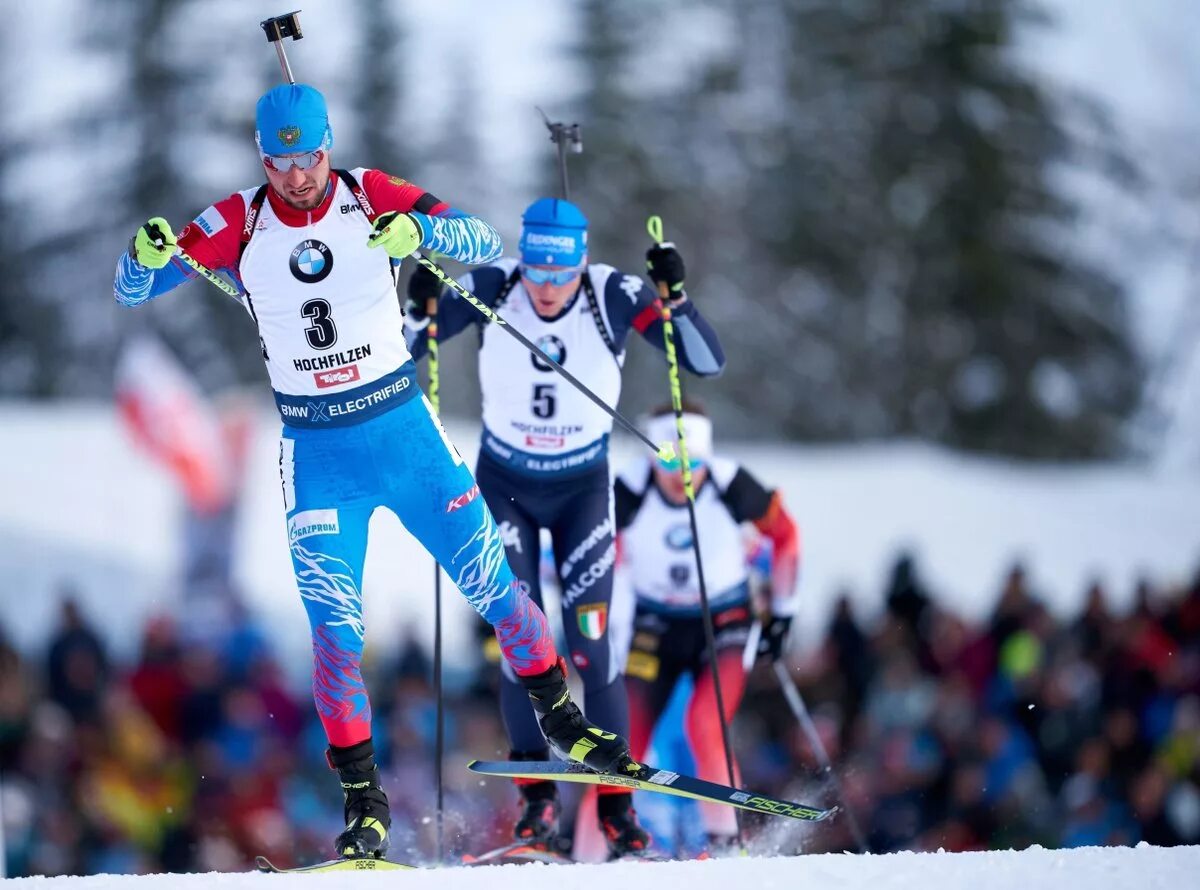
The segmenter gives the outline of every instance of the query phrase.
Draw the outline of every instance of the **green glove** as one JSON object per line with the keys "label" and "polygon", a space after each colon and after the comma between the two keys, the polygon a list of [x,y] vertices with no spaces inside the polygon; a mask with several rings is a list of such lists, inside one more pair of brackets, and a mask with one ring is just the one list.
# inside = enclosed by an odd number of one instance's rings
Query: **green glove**
{"label": "green glove", "polygon": [[177,240],[167,220],[159,216],[149,220],[137,230],[131,241],[129,251],[134,260],[144,267],[156,270],[165,267],[176,253]]}
{"label": "green glove", "polygon": [[419,248],[423,239],[423,233],[419,224],[411,215],[392,211],[378,216],[368,240],[368,247],[373,248],[382,246],[388,255],[396,259],[402,259],[411,255]]}

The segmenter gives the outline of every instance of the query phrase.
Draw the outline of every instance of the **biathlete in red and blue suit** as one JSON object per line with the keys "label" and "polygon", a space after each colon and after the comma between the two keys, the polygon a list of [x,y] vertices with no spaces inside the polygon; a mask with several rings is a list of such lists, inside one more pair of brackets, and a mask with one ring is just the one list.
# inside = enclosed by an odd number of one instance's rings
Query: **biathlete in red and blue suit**
{"label": "biathlete in red and blue suit", "polygon": [[283,425],[279,466],[294,574],[311,627],[314,657],[313,694],[344,793],[346,827],[335,843],[341,856],[381,856],[387,847],[390,813],[373,752],[370,702],[360,671],[364,632],[362,579],[370,515],[379,507],[390,509],[445,569],[474,608],[493,626],[512,674],[518,678],[550,746],[564,753],[588,751],[578,758],[603,771],[629,763],[626,740],[588,724],[566,690],[565,672],[541,611],[517,581],[506,557],[499,529],[467,468],[418,385],[415,366],[405,341],[395,273],[400,260],[422,247],[470,264],[493,262],[501,253],[500,238],[486,221],[458,211],[409,182],[370,168],[331,170],[332,133],[323,96],[309,85],[278,86],[258,100],[255,137],[267,182],[210,205],[175,236],[165,218],[154,218],[138,229],[116,267],[115,298],[124,305],[139,306],[194,276],[178,251],[233,281],[255,323]]}

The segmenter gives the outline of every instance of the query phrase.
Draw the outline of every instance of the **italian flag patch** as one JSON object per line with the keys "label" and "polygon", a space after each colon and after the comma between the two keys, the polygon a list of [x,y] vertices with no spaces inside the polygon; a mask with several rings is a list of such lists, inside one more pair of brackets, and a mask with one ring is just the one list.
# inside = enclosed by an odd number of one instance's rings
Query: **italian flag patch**
{"label": "italian flag patch", "polygon": [[587,639],[598,640],[602,638],[607,626],[607,604],[602,603],[581,606],[576,609],[578,625],[581,632]]}

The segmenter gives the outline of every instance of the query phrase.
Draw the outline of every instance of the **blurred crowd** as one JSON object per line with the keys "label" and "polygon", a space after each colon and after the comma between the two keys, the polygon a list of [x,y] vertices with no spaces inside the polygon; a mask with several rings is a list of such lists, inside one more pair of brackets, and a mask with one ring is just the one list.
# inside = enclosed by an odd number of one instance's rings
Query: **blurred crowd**
{"label": "blurred crowd", "polygon": [[[844,798],[872,851],[1137,844],[1200,843],[1200,577],[1188,587],[1168,591],[1141,584],[1132,610],[1114,615],[1101,586],[1091,587],[1083,614],[1065,621],[1047,611],[1019,565],[1007,576],[990,619],[978,627],[945,610],[923,586],[912,559],[903,556],[891,574],[884,611],[868,624],[843,599],[822,641],[788,661],[836,768]],[[59,628],[41,653],[20,653],[0,636],[0,812],[8,876],[248,869],[257,853],[291,865],[325,859],[341,821],[340,792],[324,758],[324,738],[306,686],[287,683],[264,628],[231,595],[219,602],[220,619],[182,625],[168,617],[154,618],[141,632],[140,654],[133,664],[119,664],[73,600],[63,601]],[[376,731],[394,821],[392,859],[429,862],[434,850],[434,708],[429,657],[410,635],[391,658],[367,663]],[[494,667],[485,664],[475,685],[455,692],[447,704],[446,841],[450,857],[503,843],[515,813],[516,797],[502,781],[481,782],[461,767],[470,758],[503,756],[507,749],[494,700]],[[812,803],[837,803],[834,780],[823,772],[768,668],[757,667],[734,730],[745,786]],[[860,849],[849,817],[815,826],[747,818],[751,850],[789,853]]]}
{"label": "blurred crowd", "polygon": [[[1055,618],[1031,588],[1025,568],[1016,564],[1007,575],[989,620],[975,627],[940,606],[924,587],[911,557],[898,559],[887,590],[885,615],[867,630],[843,598],[819,649],[791,667],[838,771],[847,804],[857,816],[870,850],[972,850],[1150,843],[1165,846],[1200,842],[1200,575],[1187,587],[1161,591],[1140,582],[1132,610],[1114,615],[1101,584],[1090,586],[1083,611],[1071,621]],[[759,672],[745,705],[740,730],[744,747],[757,752],[743,758],[746,785],[784,785],[799,764],[812,776],[819,765],[778,696],[772,675]],[[857,848],[845,817],[799,844],[809,851]],[[819,785],[792,780],[797,795]]]}
{"label": "blurred crowd", "polygon": [[[341,791],[325,760],[325,738],[306,685],[288,682],[262,627],[232,596],[205,605],[206,620],[182,626],[170,617],[156,617],[143,629],[139,656],[134,664],[113,664],[106,645],[71,599],[63,604],[59,628],[40,657],[25,658],[0,638],[0,792],[8,875],[225,871],[249,869],[259,853],[287,866],[330,858],[332,839],[342,827]],[[432,850],[434,700],[429,682],[430,665],[425,653],[410,640],[389,663],[364,665],[373,694],[375,737],[392,799],[394,859],[421,858]],[[449,705],[447,764],[506,750],[493,701],[474,691]],[[452,841],[468,820],[481,841],[504,836],[502,788],[482,788],[466,796],[458,785],[467,779],[448,773],[447,805],[456,812],[447,829]],[[462,739],[471,739],[471,752],[455,749]]]}

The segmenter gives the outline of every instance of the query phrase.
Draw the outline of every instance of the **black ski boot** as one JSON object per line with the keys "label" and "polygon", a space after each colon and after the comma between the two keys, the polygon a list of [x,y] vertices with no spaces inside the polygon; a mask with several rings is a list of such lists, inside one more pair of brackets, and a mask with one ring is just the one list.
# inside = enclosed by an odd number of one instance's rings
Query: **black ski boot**
{"label": "black ski boot", "polygon": [[381,785],[379,769],[375,762],[372,739],[368,739],[358,744],[344,748],[330,746],[328,753],[329,764],[338,772],[344,795],[344,816],[347,827],[334,842],[337,855],[344,858],[383,858],[388,846],[388,832],[391,822],[388,801]]}
{"label": "black ski boot", "polygon": [[567,759],[579,762],[599,772],[617,775],[634,773],[642,768],[631,759],[627,741],[614,733],[604,731],[588,721],[571,698],[567,685],[564,660],[560,657],[558,664],[541,674],[519,678],[526,689],[538,718],[541,730],[551,748]]}
{"label": "black ski boot", "polygon": [[610,860],[625,858],[647,858],[652,838],[638,822],[636,811],[632,806],[632,795],[628,793],[598,795],[597,803],[599,822],[608,846]]}
{"label": "black ski boot", "polygon": [[549,850],[556,851],[561,807],[556,787],[553,782],[538,782],[519,786],[523,806],[521,814],[514,828],[513,835],[516,841],[534,845],[544,846]]}

